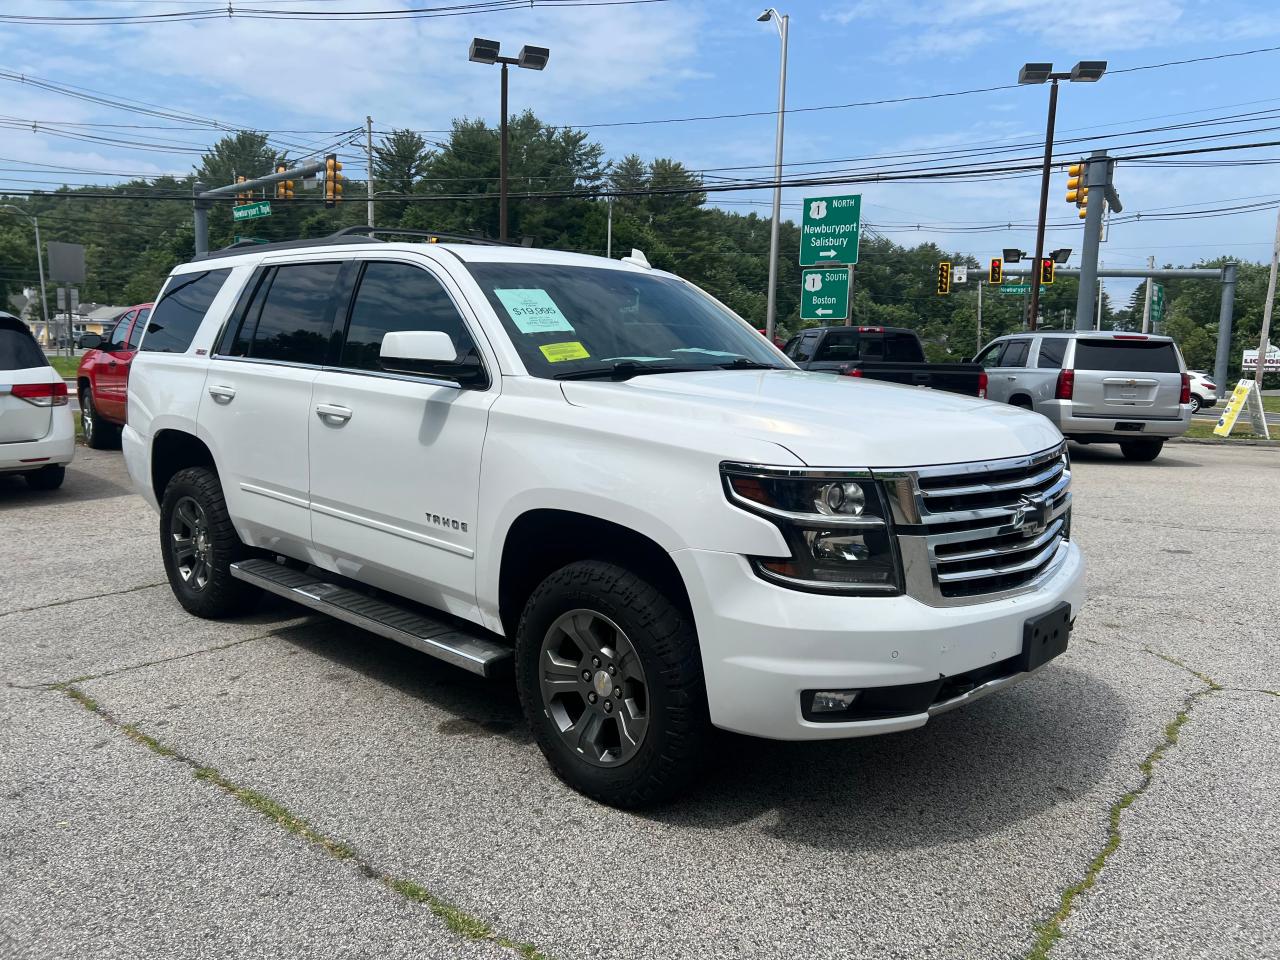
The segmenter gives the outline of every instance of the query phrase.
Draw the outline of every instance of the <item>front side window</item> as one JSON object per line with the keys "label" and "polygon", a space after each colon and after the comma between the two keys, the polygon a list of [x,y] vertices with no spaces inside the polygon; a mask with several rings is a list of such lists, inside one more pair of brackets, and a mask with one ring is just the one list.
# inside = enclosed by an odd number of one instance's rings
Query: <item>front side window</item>
{"label": "front side window", "polygon": [[585,378],[738,367],[789,368],[762,336],[708,296],[678,279],[640,271],[572,265],[515,263],[469,263],[468,268],[480,286],[531,375],[546,378]]}
{"label": "front side window", "polygon": [[[134,312],[130,311],[123,316],[115,325],[101,349],[108,351],[120,351],[126,349],[127,343],[126,339],[129,329],[134,317]],[[141,325],[138,325],[139,331],[137,335],[141,337]]]}
{"label": "front side window", "polygon": [[441,331],[450,335],[460,361],[475,350],[475,345],[454,303],[437,279],[424,269],[410,264],[390,262],[370,262],[365,265],[353,304],[341,354],[340,365],[349,368],[378,371],[383,369],[379,357],[382,340],[389,331]]}
{"label": "front side window", "polygon": [[152,311],[145,327],[145,335],[140,347],[141,351],[183,353],[188,349],[209,307],[229,275],[230,268],[193,273],[187,273],[172,277],[162,298]]}
{"label": "front side window", "polygon": [[789,354],[796,362],[807,362],[811,360],[820,337],[817,332],[803,334],[800,338],[793,354]]}
{"label": "front side window", "polygon": [[997,342],[984,350],[975,358],[974,362],[981,364],[985,369],[991,369],[999,366],[1000,356],[1005,346],[1005,342]]}
{"label": "front side window", "polygon": [[333,325],[335,284],[343,265],[339,261],[282,265],[275,269],[274,274],[264,279],[244,319],[234,353],[264,360],[317,365],[324,363]]}

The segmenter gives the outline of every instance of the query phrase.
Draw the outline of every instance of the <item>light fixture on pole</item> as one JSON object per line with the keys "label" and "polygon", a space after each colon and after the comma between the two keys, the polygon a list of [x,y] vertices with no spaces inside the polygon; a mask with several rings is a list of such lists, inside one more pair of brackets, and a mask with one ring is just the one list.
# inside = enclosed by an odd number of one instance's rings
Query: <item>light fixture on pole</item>
{"label": "light fixture on pole", "polygon": [[766,319],[766,336],[771,343],[774,339],[776,327],[776,286],[779,261],[780,218],[785,106],[788,48],[789,17],[770,7],[758,16],[757,22],[775,21],[781,44],[775,143],[774,184],[772,208]]}
{"label": "light fixture on pole", "polygon": [[1048,256],[1058,264],[1065,264],[1069,259],[1072,252],[1071,248],[1060,248],[1051,252]]}
{"label": "light fixture on pole", "polygon": [[46,341],[52,336],[47,310],[47,300],[43,267],[43,258],[37,217],[12,204],[7,204],[0,207],[0,209],[10,210],[24,217],[30,221],[33,227],[36,250],[41,300],[41,316],[44,322]]}
{"label": "light fixture on pole", "polygon": [[[1020,69],[1018,79],[1019,84],[1039,84],[1051,82],[1048,112],[1035,250],[1033,262],[1038,265],[1043,258],[1044,237],[1057,102],[1059,80],[1078,82],[1095,82],[1103,76],[1107,67],[1107,61],[1080,61],[1068,72],[1054,72],[1052,63],[1026,63]],[[1039,304],[1039,284],[1032,283],[1028,322],[1030,330],[1036,329]]]}
{"label": "light fixture on pole", "polygon": [[500,42],[475,37],[470,45],[469,60],[477,63],[501,65],[500,124],[499,193],[499,239],[505,241],[508,237],[508,65],[515,65],[524,69],[543,70],[549,59],[549,48],[525,45],[516,58],[500,56]]}
{"label": "light fixture on pole", "polygon": [[1016,248],[1003,248],[1002,255],[1005,263],[1018,263],[1026,257],[1026,252]]}

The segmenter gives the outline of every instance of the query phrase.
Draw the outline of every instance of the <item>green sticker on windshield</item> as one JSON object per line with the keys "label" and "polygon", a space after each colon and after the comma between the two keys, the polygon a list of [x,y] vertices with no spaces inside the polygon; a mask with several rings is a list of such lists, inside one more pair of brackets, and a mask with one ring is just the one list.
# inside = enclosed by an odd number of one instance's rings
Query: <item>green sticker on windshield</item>
{"label": "green sticker on windshield", "polygon": [[554,332],[575,332],[572,326],[546,291],[542,289],[494,289],[495,293],[520,331],[525,334],[534,334]]}
{"label": "green sticker on windshield", "polygon": [[549,363],[554,363],[589,358],[590,355],[580,342],[574,341],[570,342],[540,345],[540,350]]}

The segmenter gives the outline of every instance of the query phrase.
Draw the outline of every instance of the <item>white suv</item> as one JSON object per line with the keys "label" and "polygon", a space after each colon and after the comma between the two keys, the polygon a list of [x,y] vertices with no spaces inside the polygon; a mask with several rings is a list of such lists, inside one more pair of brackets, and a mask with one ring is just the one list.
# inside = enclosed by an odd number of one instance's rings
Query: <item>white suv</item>
{"label": "white suv", "polygon": [[191,613],[212,618],[241,612],[265,589],[486,676],[512,666],[526,715],[552,768],[573,787],[610,804],[637,806],[671,796],[696,769],[710,726],[781,740],[840,738],[919,728],[932,716],[1023,678],[1062,652],[1084,598],[1082,557],[1070,537],[1070,470],[1062,435],[1043,416],[959,396],[800,371],[741,319],[698,288],[633,256],[621,261],[501,245],[383,242],[349,231],[324,240],[230,249],[177,268],[164,286],[131,372],[123,447],[136,486],[160,512],[161,551],[176,597]]}

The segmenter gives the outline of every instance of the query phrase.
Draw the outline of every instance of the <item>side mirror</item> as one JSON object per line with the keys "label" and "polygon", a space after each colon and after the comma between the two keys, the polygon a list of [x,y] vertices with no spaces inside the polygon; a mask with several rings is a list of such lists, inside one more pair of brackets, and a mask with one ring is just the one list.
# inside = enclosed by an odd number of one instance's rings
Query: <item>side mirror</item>
{"label": "side mirror", "polygon": [[102,345],[104,341],[102,337],[96,334],[89,333],[81,336],[79,346],[84,349],[98,349]]}
{"label": "side mirror", "polygon": [[393,331],[386,334],[381,344],[379,358],[381,367],[388,372],[433,376],[456,381],[462,386],[481,387],[487,386],[488,381],[477,353],[473,349],[460,358],[449,335],[441,331]]}

